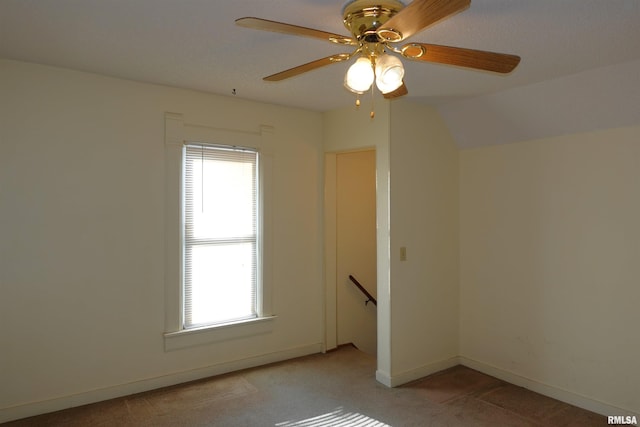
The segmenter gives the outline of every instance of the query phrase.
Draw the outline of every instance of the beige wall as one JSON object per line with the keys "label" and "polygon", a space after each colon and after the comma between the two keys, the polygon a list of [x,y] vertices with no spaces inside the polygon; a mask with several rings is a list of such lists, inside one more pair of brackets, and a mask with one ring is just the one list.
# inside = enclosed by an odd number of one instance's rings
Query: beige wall
{"label": "beige wall", "polygon": [[[404,101],[393,101],[391,107],[390,172],[391,254],[391,343],[392,361],[391,384],[400,384],[457,364],[458,342],[458,152],[448,130],[435,109]],[[406,247],[407,261],[400,261],[400,247]]]}
{"label": "beige wall", "polygon": [[640,153],[640,127],[636,126],[463,151],[460,155],[461,177],[460,189],[461,237],[461,354],[468,362],[479,362],[481,367],[496,368],[496,372],[521,378],[525,385],[604,413],[611,413],[613,407],[640,413],[639,371],[640,350],[637,329],[640,324]]}
{"label": "beige wall", "polygon": [[[255,364],[320,351],[323,342],[322,191],[322,114],[189,91],[138,83],[67,70],[2,60],[0,64],[0,333],[0,421],[139,390]],[[186,122],[256,133],[262,125],[274,126],[275,146],[271,148],[273,164],[273,308],[276,315],[272,332],[230,341],[165,352],[163,343],[165,300],[164,281],[165,220],[164,215],[164,115],[166,111],[184,114]]]}
{"label": "beige wall", "polygon": [[[458,345],[458,153],[453,140],[437,112],[431,108],[403,100],[376,102],[376,119],[370,120],[366,111],[357,111],[353,108],[325,113],[325,150],[330,151],[350,150],[374,146],[376,150],[377,197],[378,303],[378,364],[377,379],[384,384],[391,386],[399,385],[457,363]],[[407,247],[407,261],[399,261],[400,247]]]}
{"label": "beige wall", "polygon": [[[327,153],[375,148],[376,157],[376,202],[377,294],[378,298],[377,315],[377,378],[384,382],[390,377],[391,367],[391,358],[389,288],[390,284],[389,233],[389,168],[390,102],[381,99],[376,102],[376,117],[372,121],[367,110],[353,107],[323,113],[324,125],[324,146]],[[325,254],[327,302],[327,326],[335,328],[335,324],[330,323],[331,316],[335,316],[335,307],[329,303],[336,298],[330,291],[336,289],[335,254],[335,234],[330,229],[336,225],[329,222],[325,230]],[[331,344],[331,338],[326,341]]]}

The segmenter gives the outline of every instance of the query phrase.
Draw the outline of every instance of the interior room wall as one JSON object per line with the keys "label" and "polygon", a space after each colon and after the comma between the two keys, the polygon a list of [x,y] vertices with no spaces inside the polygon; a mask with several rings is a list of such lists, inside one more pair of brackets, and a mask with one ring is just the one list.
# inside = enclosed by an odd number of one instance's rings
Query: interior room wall
{"label": "interior room wall", "polygon": [[[323,339],[323,307],[322,208],[323,120],[321,114],[196,92],[104,77],[87,73],[4,60],[0,62],[0,336],[0,421],[25,416],[257,364],[321,351]],[[191,123],[246,132],[257,132],[261,125],[273,126],[275,134],[273,152],[273,307],[277,318],[271,333],[172,351],[164,352],[164,176],[164,112],[180,113]]]}
{"label": "interior room wall", "polygon": [[[389,168],[390,102],[380,99],[375,102],[375,118],[371,120],[368,109],[350,107],[323,113],[324,127],[324,145],[326,153],[331,153],[374,148],[376,155],[376,207],[377,293],[378,298],[377,315],[377,368],[376,377],[384,383],[390,376],[391,369],[390,312],[390,266],[389,241],[390,237],[389,224]],[[333,225],[328,224],[325,234],[325,243],[326,289],[335,289],[335,258],[335,233],[329,228]],[[330,321],[330,316],[335,316],[335,307],[331,307],[330,303],[333,297],[329,296],[327,300],[327,327],[334,327],[335,323]]]}
{"label": "interior room wall", "polygon": [[[458,151],[448,129],[436,109],[402,100],[391,102],[390,152],[391,310],[391,338],[392,370],[389,382],[393,385],[401,384],[457,364],[458,348],[458,302],[459,296],[458,201]],[[406,248],[406,260],[401,260],[401,248]]]}
{"label": "interior room wall", "polygon": [[461,320],[461,353],[463,362],[547,394],[605,414],[628,411],[640,413],[639,372],[640,348],[636,330],[640,322],[640,222],[640,127],[636,125],[553,137],[512,144],[465,150],[460,153]]}
{"label": "interior room wall", "polygon": [[[435,109],[403,100],[376,102],[376,118],[371,120],[366,111],[358,111],[352,108],[325,113],[325,150],[331,152],[375,147],[377,171],[378,288],[378,364],[377,379],[385,385],[395,386],[456,364],[458,353],[458,152],[446,126]],[[400,247],[407,247],[407,261],[399,261]]]}

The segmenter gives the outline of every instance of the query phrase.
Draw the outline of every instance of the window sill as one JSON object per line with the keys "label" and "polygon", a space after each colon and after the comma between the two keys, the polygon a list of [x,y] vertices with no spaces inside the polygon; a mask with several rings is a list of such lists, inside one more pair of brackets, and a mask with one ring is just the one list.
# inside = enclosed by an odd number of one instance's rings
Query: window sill
{"label": "window sill", "polygon": [[165,351],[170,351],[190,347],[209,344],[217,342],[269,333],[273,331],[273,321],[277,316],[269,316],[267,317],[260,317],[236,322],[198,328],[181,330],[174,332],[169,332],[164,334]]}

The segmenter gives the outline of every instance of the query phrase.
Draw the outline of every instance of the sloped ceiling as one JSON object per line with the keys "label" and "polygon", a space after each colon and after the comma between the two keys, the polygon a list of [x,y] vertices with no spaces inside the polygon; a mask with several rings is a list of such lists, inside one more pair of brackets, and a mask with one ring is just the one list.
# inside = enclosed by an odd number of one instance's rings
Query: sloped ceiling
{"label": "sloped ceiling", "polygon": [[[326,111],[351,105],[354,97],[341,86],[348,63],[335,64],[279,83],[265,83],[261,77],[338,52],[349,52],[348,48],[313,39],[239,28],[233,23],[238,17],[255,16],[347,35],[341,16],[342,0],[230,0],[2,0],[0,4],[0,57],[69,68],[139,81],[168,85],[317,111]],[[471,108],[464,102],[524,87],[535,88],[535,84],[618,64],[629,63],[640,59],[640,0],[472,0],[471,8],[412,37],[417,41],[516,54],[523,58],[515,72],[505,76],[440,65],[405,61],[408,99],[440,107],[452,127],[463,126],[468,117],[455,108]],[[607,86],[609,77],[606,72],[598,76]]]}
{"label": "sloped ceiling", "polygon": [[459,148],[469,148],[534,140],[555,136],[586,132],[610,128],[640,125],[640,60],[598,68],[533,84],[516,87],[499,92],[455,101],[437,107],[448,126]]}

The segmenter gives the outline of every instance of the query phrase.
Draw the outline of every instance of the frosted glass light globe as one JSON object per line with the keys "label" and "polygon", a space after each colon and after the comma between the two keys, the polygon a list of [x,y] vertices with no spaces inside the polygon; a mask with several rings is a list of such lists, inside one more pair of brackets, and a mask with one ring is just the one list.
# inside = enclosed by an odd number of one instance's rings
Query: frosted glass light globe
{"label": "frosted glass light globe", "polygon": [[401,60],[395,56],[384,54],[377,59],[375,72],[376,76],[376,85],[380,91],[384,94],[390,93],[398,88],[402,85],[404,74],[404,69]]}
{"label": "frosted glass light globe", "polygon": [[354,93],[363,93],[370,89],[370,88],[373,83],[375,76],[373,67],[369,58],[363,56],[357,59],[355,63],[350,66],[345,77],[345,86]]}

